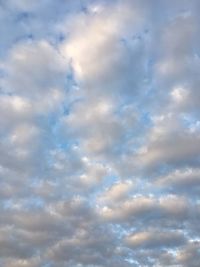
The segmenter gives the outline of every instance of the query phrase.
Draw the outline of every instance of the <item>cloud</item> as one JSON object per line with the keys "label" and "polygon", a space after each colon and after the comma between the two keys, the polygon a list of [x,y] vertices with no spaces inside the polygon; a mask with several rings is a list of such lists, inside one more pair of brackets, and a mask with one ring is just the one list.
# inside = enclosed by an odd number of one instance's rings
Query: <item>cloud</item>
{"label": "cloud", "polygon": [[[159,186],[165,186],[169,188],[169,190],[179,191],[181,193],[188,194],[192,194],[190,195],[194,196],[194,194],[198,194],[199,190],[199,169],[178,169],[164,177],[160,177],[156,182]],[[190,187],[190,190],[188,190],[188,187]]]}
{"label": "cloud", "polygon": [[[34,99],[34,94],[36,95],[38,91],[41,93],[52,88],[48,87],[56,87],[60,85],[59,82],[63,82],[62,76],[65,70],[65,62],[55,49],[45,41],[42,41],[35,44],[23,43],[15,46],[15,47],[11,53],[9,58],[5,65],[5,71],[8,77],[7,76],[5,87],[10,92],[14,92],[20,95],[28,96],[32,96]],[[31,62],[31,64],[28,63]]]}
{"label": "cloud", "polygon": [[133,248],[148,248],[152,249],[155,248],[170,247],[176,246],[184,244],[185,241],[183,236],[179,233],[174,233],[166,232],[168,233],[162,232],[157,232],[151,231],[153,232],[143,232],[132,235],[128,237],[127,238],[126,242]]}
{"label": "cloud", "polygon": [[94,267],[185,266],[197,267],[199,260],[199,221],[200,215],[199,196],[199,128],[199,14],[199,3],[195,0],[176,0],[172,2],[162,0],[158,2],[144,0],[106,1],[102,0],[66,1],[41,0],[39,4],[33,1],[15,0],[0,1],[1,44],[0,53],[0,233],[0,266],[5,267],[28,267],[55,266]]}

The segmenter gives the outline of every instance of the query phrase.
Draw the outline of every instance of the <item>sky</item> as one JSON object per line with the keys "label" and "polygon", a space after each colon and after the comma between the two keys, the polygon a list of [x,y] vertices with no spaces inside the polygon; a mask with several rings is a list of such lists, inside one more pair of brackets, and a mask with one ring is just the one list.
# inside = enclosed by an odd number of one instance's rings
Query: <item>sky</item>
{"label": "sky", "polygon": [[200,257],[200,99],[200,0],[64,0],[0,0],[0,267],[199,267]]}

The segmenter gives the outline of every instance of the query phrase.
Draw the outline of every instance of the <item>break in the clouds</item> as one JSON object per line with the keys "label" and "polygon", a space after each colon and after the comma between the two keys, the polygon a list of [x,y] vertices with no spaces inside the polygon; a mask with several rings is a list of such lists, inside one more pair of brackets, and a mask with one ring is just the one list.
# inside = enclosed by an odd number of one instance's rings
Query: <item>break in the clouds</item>
{"label": "break in the clouds", "polygon": [[39,1],[23,0],[0,1],[0,185],[0,266],[5,267],[162,267],[166,266],[189,267],[199,267],[200,257],[200,198],[200,57],[199,0],[114,0],[110,1],[98,0],[43,0]]}

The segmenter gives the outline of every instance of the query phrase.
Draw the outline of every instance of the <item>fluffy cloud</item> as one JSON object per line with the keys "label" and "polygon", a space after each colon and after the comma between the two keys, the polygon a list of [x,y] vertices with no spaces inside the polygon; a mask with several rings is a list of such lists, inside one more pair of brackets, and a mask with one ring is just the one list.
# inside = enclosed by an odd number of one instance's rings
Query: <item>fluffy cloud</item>
{"label": "fluffy cloud", "polygon": [[94,267],[185,266],[197,267],[199,262],[199,230],[200,209],[198,196],[200,191],[199,175],[200,151],[199,124],[199,18],[198,14],[199,4],[196,0],[176,0],[172,2],[162,0],[157,3],[145,0],[123,1],[86,0],[64,1],[42,0],[38,2],[19,0],[9,0],[4,3],[0,1],[1,44],[0,53],[0,266],[5,267],[39,267],[44,266],[55,267]]}

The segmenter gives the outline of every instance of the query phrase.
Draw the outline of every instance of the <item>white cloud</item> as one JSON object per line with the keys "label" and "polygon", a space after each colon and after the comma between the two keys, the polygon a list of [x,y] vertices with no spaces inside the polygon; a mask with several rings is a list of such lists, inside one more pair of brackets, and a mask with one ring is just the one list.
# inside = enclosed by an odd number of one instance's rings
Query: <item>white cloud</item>
{"label": "white cloud", "polygon": [[38,2],[19,0],[9,0],[5,2],[0,1],[1,46],[0,51],[0,201],[0,266],[5,267],[27,267],[56,266],[93,267],[185,266],[197,267],[199,260],[199,229],[200,208],[198,195],[200,191],[199,180],[200,147],[199,130],[199,18],[198,14],[199,4],[196,0],[176,0],[172,2],[163,0],[158,3],[146,0],[122,1],[87,0],[81,1],[42,0]]}

